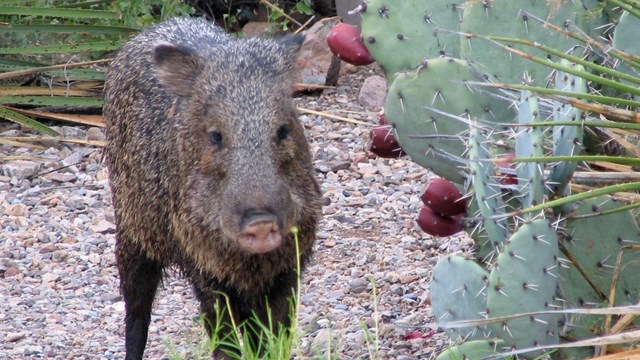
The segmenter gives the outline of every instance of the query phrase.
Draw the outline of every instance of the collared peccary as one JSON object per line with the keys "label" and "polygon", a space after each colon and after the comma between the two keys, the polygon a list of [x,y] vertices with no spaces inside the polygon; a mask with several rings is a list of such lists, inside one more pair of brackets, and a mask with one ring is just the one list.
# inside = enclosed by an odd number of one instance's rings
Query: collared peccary
{"label": "collared peccary", "polygon": [[[276,324],[289,324],[289,301],[296,283],[296,252],[291,227],[299,227],[299,246],[303,265],[310,255],[321,206],[321,194],[314,176],[311,154],[291,100],[295,59],[302,40],[301,35],[276,39],[233,39],[205,20],[174,19],[155,26],[135,37],[122,48],[109,68],[106,80],[104,115],[107,122],[107,162],[117,228],[116,256],[126,312],[126,359],[141,359],[145,347],[153,299],[165,268],[175,264],[192,284],[209,324],[216,324],[216,303],[222,304],[220,292],[228,295],[235,320],[238,325],[255,314],[264,324],[268,323],[268,311]],[[250,333],[250,341],[257,341],[263,334]],[[230,320],[225,314],[221,321],[228,325]]]}

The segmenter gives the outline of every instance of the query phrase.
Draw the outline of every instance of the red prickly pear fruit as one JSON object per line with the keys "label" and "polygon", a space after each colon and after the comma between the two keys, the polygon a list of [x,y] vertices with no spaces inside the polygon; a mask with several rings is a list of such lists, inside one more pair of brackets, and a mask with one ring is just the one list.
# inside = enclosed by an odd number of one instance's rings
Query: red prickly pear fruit
{"label": "red prickly pear fruit", "polygon": [[382,158],[397,158],[406,155],[401,148],[394,135],[390,125],[377,125],[372,128],[371,133],[371,144],[369,148],[369,151]]}
{"label": "red prickly pear fruit", "polygon": [[383,111],[377,115],[379,121],[379,125],[383,126],[384,125],[388,125],[388,121],[385,116],[384,113],[384,111]]}
{"label": "red prickly pear fruit", "polygon": [[417,222],[420,228],[429,235],[441,237],[451,236],[465,229],[464,228],[460,217],[452,217],[439,215],[427,206],[426,206],[421,209]]}
{"label": "red prickly pear fruit", "polygon": [[466,213],[467,203],[461,192],[456,188],[454,184],[447,180],[441,178],[437,178],[429,181],[421,198],[424,204],[435,212],[444,216],[452,216]]}
{"label": "red prickly pear fruit", "polygon": [[495,162],[495,166],[496,165],[500,183],[504,185],[517,185],[518,184],[515,168],[515,164],[511,161],[517,156],[513,153],[508,153],[504,155]]}
{"label": "red prickly pear fruit", "polygon": [[359,29],[355,26],[344,23],[340,23],[334,26],[327,37],[327,43],[332,52],[339,58],[344,61],[354,65],[367,65],[373,63],[374,60],[362,41],[362,37]]}

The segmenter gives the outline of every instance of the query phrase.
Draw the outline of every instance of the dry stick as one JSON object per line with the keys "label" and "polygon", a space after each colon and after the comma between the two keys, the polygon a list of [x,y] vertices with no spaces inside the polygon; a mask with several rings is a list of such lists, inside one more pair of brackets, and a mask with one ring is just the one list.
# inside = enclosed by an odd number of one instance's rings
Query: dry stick
{"label": "dry stick", "polygon": [[359,125],[372,126],[372,124],[365,122],[335,115],[330,114],[325,112],[321,112],[303,108],[299,107],[296,109],[302,113],[305,113],[325,117],[331,119],[338,120],[350,123]]}
{"label": "dry stick", "polygon": [[608,45],[599,42],[590,37],[585,34],[577,34],[567,31],[528,12],[524,11],[523,12],[528,18],[536,20],[540,23],[545,27],[549,28],[559,33],[583,42],[600,50],[604,54],[614,53],[619,56],[617,58],[623,57],[628,60],[636,62],[640,61],[640,56],[616,49]]}
{"label": "dry stick", "polygon": [[[622,247],[619,251],[617,257],[612,280],[609,297],[609,307],[613,307],[615,302],[617,284],[619,279],[620,271],[622,260],[623,255],[625,250],[640,250],[640,245],[628,245]],[[605,335],[615,334],[611,332],[611,327],[612,315],[605,315],[604,332]],[[606,355],[607,348],[607,344],[605,344],[596,349],[596,355],[601,356]]]}
{"label": "dry stick", "polygon": [[313,84],[301,83],[297,83],[293,86],[298,90],[315,89],[334,89],[335,87],[336,86],[325,85]]}
{"label": "dry stick", "polygon": [[260,0],[261,3],[274,11],[278,12],[279,13],[284,17],[290,21],[301,27],[303,26],[303,25],[291,17],[278,7],[272,4],[266,0]]}
{"label": "dry stick", "polygon": [[[611,333],[615,334],[621,332],[635,321],[640,315],[638,314],[625,314],[611,329]],[[640,305],[640,302],[637,304]]]}
{"label": "dry stick", "polygon": [[296,34],[297,34],[307,27],[309,24],[309,23],[315,19],[315,15],[313,15],[293,33]]}
{"label": "dry stick", "polygon": [[637,157],[640,157],[640,149],[638,149],[636,145],[632,144],[624,138],[626,135],[630,135],[633,133],[631,132],[617,129],[613,128],[607,129],[601,129],[606,135],[610,137],[616,142],[623,147],[628,151],[632,153]]}
{"label": "dry stick", "polygon": [[[42,146],[31,144],[25,144],[25,143],[9,139],[1,138],[0,139],[0,144],[3,145],[11,146],[16,147],[21,147],[40,150],[45,150],[46,148]],[[5,157],[0,157],[0,159],[8,159]]]}
{"label": "dry stick", "polygon": [[62,138],[47,136],[27,136],[25,137],[10,137],[2,138],[12,141],[14,141],[20,144],[26,142],[51,141],[65,142],[70,143],[81,144],[91,146],[102,147],[106,146],[106,141],[102,140],[92,140],[80,139],[66,138]]}
{"label": "dry stick", "polygon": [[572,177],[572,182],[583,185],[615,184],[633,181],[640,181],[640,172],[610,172],[588,171],[576,171]]}
{"label": "dry stick", "polygon": [[0,80],[32,74],[46,71],[86,66],[110,62],[113,59],[103,59],[101,60],[73,63],[48,66],[34,68],[22,70],[13,71],[0,74]]}
{"label": "dry stick", "polygon": [[[626,202],[635,203],[640,203],[640,194],[628,192],[616,192],[614,196],[615,198]],[[591,191],[596,188],[589,186],[575,183],[571,183],[570,185],[572,193],[581,193]]]}

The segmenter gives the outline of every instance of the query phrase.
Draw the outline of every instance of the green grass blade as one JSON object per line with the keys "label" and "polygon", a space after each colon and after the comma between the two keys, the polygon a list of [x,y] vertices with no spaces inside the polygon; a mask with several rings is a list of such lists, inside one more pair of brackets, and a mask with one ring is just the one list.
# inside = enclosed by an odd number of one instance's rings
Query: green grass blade
{"label": "green grass blade", "polygon": [[89,0],[87,1],[83,1],[66,4],[57,5],[58,8],[84,8],[96,5],[105,4],[110,4],[113,2],[110,0]]}
{"label": "green grass blade", "polygon": [[115,40],[113,41],[97,41],[87,42],[70,45],[56,45],[40,46],[24,47],[4,48],[0,48],[0,54],[30,55],[55,54],[62,54],[97,51],[114,51],[120,48],[125,40]]}
{"label": "green grass blade", "polygon": [[93,19],[111,19],[115,20],[119,19],[121,15],[117,12],[111,11],[80,9],[50,8],[18,7],[12,7],[2,6],[0,9],[0,15],[10,15],[33,16],[51,17]]}
{"label": "green grass blade", "polygon": [[60,134],[46,126],[33,119],[0,106],[0,117],[13,122],[29,127],[45,135],[56,136],[60,136]]}
{"label": "green grass blade", "polygon": [[0,27],[0,34],[6,33],[27,34],[47,33],[60,34],[129,34],[137,32],[139,30],[133,28],[116,26],[79,25],[64,25],[42,24],[33,24],[27,25],[19,24],[15,24],[8,27]]}
{"label": "green grass blade", "polygon": [[[0,67],[7,66],[15,66],[34,67],[38,67],[47,66],[46,64],[33,62],[14,59],[4,58],[0,57]],[[3,69],[1,68],[0,68],[1,71]]]}

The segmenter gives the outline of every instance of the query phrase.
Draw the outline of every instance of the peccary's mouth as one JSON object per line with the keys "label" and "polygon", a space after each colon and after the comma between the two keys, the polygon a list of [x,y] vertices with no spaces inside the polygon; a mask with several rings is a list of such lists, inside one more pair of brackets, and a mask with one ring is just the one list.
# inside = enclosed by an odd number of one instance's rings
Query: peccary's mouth
{"label": "peccary's mouth", "polygon": [[236,238],[240,247],[244,250],[252,254],[262,254],[267,253],[276,249],[282,244],[282,235],[276,222],[268,220],[256,220],[246,225],[242,232]]}

